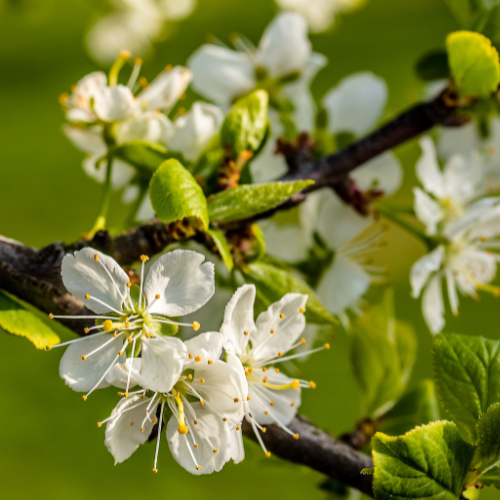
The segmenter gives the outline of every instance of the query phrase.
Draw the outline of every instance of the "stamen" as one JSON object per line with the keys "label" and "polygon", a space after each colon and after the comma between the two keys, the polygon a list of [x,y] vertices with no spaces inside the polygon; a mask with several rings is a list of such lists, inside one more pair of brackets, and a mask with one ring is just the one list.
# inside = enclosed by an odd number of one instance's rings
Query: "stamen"
{"label": "stamen", "polygon": [[145,255],[141,255],[140,259],[142,263],[141,266],[140,286],[139,301],[139,309],[143,308],[142,307],[143,286],[144,280],[144,272],[145,262],[150,258]]}
{"label": "stamen", "polygon": [[161,430],[163,418],[164,403],[162,403],[160,412],[160,416],[158,433],[156,449],[154,464],[153,472],[157,473],[157,462],[159,449],[161,434]]}
{"label": "stamen", "polygon": [[136,58],[134,62],[134,66],[126,86],[130,89],[132,89],[133,88],[136,82],[139,75],[142,64],[142,59],[138,58]]}
{"label": "stamen", "polygon": [[[50,349],[68,345],[85,340],[86,340],[90,337],[81,337],[77,339],[75,339],[51,346],[47,345],[46,348],[48,350],[52,350]],[[107,332],[106,333],[105,331],[94,334],[91,336],[93,338],[100,336],[107,333]]]}
{"label": "stamen", "polygon": [[117,85],[118,81],[118,76],[120,71],[124,64],[131,56],[130,52],[126,51],[121,51],[119,56],[112,66],[109,73],[109,86],[112,87]]}
{"label": "stamen", "polygon": [[116,339],[112,336],[111,337],[111,338],[100,346],[92,351],[86,355],[84,355],[83,354],[82,359],[85,360],[89,357],[102,349],[108,345]]}
{"label": "stamen", "polygon": [[118,314],[118,315],[122,315],[123,313],[112,307],[107,304],[99,299],[88,294],[86,294],[85,297],[86,300],[92,300],[106,307],[111,311],[112,311]]}
{"label": "stamen", "polygon": [[64,319],[68,318],[75,319],[107,319],[114,320],[117,318],[115,317],[106,316],[94,315],[82,316],[60,315],[53,315],[51,312],[49,315],[49,319]]}
{"label": "stamen", "polygon": [[280,357],[266,361],[264,362],[267,364],[273,364],[278,362],[282,362],[298,358],[309,355],[313,353],[321,351],[326,349],[326,350],[330,349],[330,345],[328,344],[324,344],[324,346],[319,348],[314,349],[300,353],[284,357]]}
{"label": "stamen", "polygon": [[179,426],[178,427],[178,432],[181,434],[187,434],[189,430],[189,428],[185,425],[184,420],[185,422],[184,411],[184,406],[182,400],[179,395],[179,393],[176,393],[173,389],[172,392],[177,403],[179,412],[178,415]]}

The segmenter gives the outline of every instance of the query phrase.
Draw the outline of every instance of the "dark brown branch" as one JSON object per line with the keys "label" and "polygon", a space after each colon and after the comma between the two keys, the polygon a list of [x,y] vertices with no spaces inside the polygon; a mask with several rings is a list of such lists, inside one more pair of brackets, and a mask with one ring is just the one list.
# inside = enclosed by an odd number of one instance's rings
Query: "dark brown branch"
{"label": "dark brown branch", "polygon": [[[361,475],[361,469],[373,467],[373,462],[370,457],[357,451],[336,439],[329,434],[319,429],[303,416],[298,415],[289,426],[291,431],[300,435],[298,441],[275,425],[267,426],[266,432],[260,434],[267,448],[274,454],[286,460],[309,467],[360,491],[373,497],[373,479],[371,475]],[[256,440],[252,427],[245,421],[243,425],[244,435],[251,439]]]}

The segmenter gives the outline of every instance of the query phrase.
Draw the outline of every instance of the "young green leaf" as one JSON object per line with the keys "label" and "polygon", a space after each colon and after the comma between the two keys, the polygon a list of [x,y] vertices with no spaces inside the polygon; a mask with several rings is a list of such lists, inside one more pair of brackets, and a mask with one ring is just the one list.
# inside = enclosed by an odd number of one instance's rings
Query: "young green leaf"
{"label": "young green leaf", "polygon": [[500,81],[500,65],[498,52],[489,39],[478,33],[466,31],[458,31],[448,35],[446,43],[450,68],[458,91],[461,95],[471,97],[487,97],[496,90]]}
{"label": "young green leaf", "polygon": [[271,209],[285,202],[288,198],[314,183],[314,181],[279,182],[253,185],[243,185],[217,194],[208,202],[208,211],[211,221],[216,222],[228,222],[241,219],[244,219]]}
{"label": "young green leaf", "polygon": [[274,302],[279,300],[287,293],[300,293],[309,295],[306,307],[306,319],[309,323],[318,324],[336,324],[335,318],[328,312],[312,289],[308,285],[289,270],[277,267],[273,264],[261,261],[256,261],[241,268],[244,277],[247,282],[255,284],[257,288],[259,299],[267,306]]}
{"label": "young green leaf", "polygon": [[231,271],[233,268],[234,264],[233,260],[227,241],[223,232],[217,229],[209,229],[208,232],[215,244],[220,255],[228,270]]}
{"label": "young green leaf", "polygon": [[448,78],[450,74],[450,70],[448,62],[448,55],[445,50],[437,49],[438,50],[433,50],[423,55],[416,63],[416,74],[424,81],[432,81],[432,80]]}
{"label": "young green leaf", "polygon": [[474,451],[472,446],[462,440],[454,423],[442,421],[419,427],[400,437],[391,437],[378,432],[372,440],[373,455],[375,464],[374,485],[375,498],[379,500],[437,499],[444,500],[457,500],[461,493],[465,478],[468,472]]}
{"label": "young green leaf", "polygon": [[496,403],[488,408],[487,412],[480,417],[477,423],[477,427],[478,441],[473,462],[473,467],[481,470],[485,470],[493,466],[497,465],[500,460],[500,403]]}
{"label": "young green leaf", "polygon": [[117,158],[130,164],[137,169],[142,178],[148,181],[161,164],[165,161],[172,158],[182,160],[182,155],[168,150],[164,146],[157,144],[141,140],[135,140],[113,147],[109,153],[109,157]]}
{"label": "young green leaf", "polygon": [[439,399],[443,407],[457,425],[463,437],[469,442],[475,444],[478,438],[476,425],[479,418],[494,403],[500,401],[500,342],[490,340],[480,337],[473,337],[454,334],[439,334],[434,338],[433,362],[434,376]]}
{"label": "young green leaf", "polygon": [[419,382],[417,386],[412,389],[405,392],[392,409],[383,416],[379,429],[383,433],[393,436],[401,435],[420,425],[424,425],[439,419],[439,414],[433,381],[427,379]]}
{"label": "young green leaf", "polygon": [[478,483],[483,484],[487,486],[493,486],[500,490],[500,466],[492,468],[485,473],[481,475],[477,481]]}
{"label": "young green leaf", "polygon": [[170,159],[163,163],[153,176],[151,180],[149,193],[152,206],[156,213],[159,220],[166,223],[170,223],[186,218],[195,219],[202,228],[208,229],[209,220],[206,199],[200,186],[189,172],[176,159]]}
{"label": "young green leaf", "polygon": [[416,335],[414,331],[413,326],[409,323],[396,319],[395,324],[394,337],[396,349],[397,350],[400,364],[400,375],[402,384],[406,385],[410,377],[413,366],[416,358],[417,348],[418,345]]}
{"label": "young green leaf", "polygon": [[235,159],[242,151],[249,151],[254,152],[258,151],[266,135],[268,124],[267,118],[268,100],[268,93],[262,90],[257,90],[238,100],[233,106],[227,115],[221,127],[221,144],[225,147],[229,146]]}
{"label": "young green leaf", "polygon": [[44,349],[49,345],[54,345],[60,342],[58,335],[46,324],[32,312],[24,309],[0,291],[0,329],[8,333],[26,338],[32,342],[37,349]]}

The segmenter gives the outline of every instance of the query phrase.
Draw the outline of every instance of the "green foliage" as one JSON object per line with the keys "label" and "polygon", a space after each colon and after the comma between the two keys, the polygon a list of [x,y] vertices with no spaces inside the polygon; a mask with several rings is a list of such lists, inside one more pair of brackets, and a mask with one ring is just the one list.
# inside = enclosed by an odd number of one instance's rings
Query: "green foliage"
{"label": "green foliage", "polygon": [[250,151],[254,153],[259,150],[264,139],[266,137],[268,124],[267,117],[268,102],[269,100],[267,92],[260,90],[256,90],[237,101],[229,112],[224,121],[221,128],[221,143],[223,147],[230,147],[234,158],[244,151]]}
{"label": "green foliage", "polygon": [[172,158],[182,160],[182,155],[167,150],[164,146],[141,140],[135,140],[113,147],[109,153],[110,157],[122,160],[130,164],[136,168],[142,178],[148,181],[161,164],[165,161]]}
{"label": "green foliage", "polygon": [[243,185],[217,194],[208,202],[208,211],[211,221],[216,222],[228,222],[241,219],[244,219],[271,209],[283,203],[293,195],[314,183],[313,181],[297,181],[293,182],[277,182],[264,184],[248,185]]}
{"label": "green foliage", "polygon": [[450,70],[448,62],[448,53],[444,50],[439,49],[437,50],[433,50],[423,55],[416,63],[416,73],[423,81],[429,81],[447,78],[450,74]]}
{"label": "green foliage", "polygon": [[224,157],[224,151],[220,143],[220,136],[218,133],[203,150],[199,156],[191,170],[194,177],[198,180],[206,194],[212,193],[215,189],[217,185],[217,176]]}
{"label": "green foliage", "polygon": [[45,349],[47,346],[54,345],[60,342],[58,335],[46,324],[32,312],[23,308],[17,303],[8,297],[4,293],[0,292],[0,331],[14,335],[26,338],[32,342],[37,349]]}
{"label": "green foliage", "polygon": [[496,90],[500,81],[500,66],[498,52],[491,44],[490,40],[481,34],[467,31],[460,31],[449,34],[446,41],[449,65],[458,91],[461,95],[471,97],[487,97]]}
{"label": "green foliage", "polygon": [[234,265],[233,259],[227,241],[223,232],[217,229],[210,229],[208,232],[215,244],[220,255],[228,270],[231,271]]}
{"label": "green foliage", "polygon": [[203,229],[208,229],[209,220],[206,199],[200,186],[189,172],[182,166],[180,162],[174,159],[170,159],[163,163],[153,176],[151,180],[149,193],[152,206],[156,213],[159,220],[166,223],[169,223],[181,220],[185,218],[194,219]]}
{"label": "green foliage", "polygon": [[490,340],[480,337],[472,337],[453,334],[439,334],[434,339],[433,362],[434,376],[439,399],[443,407],[457,425],[463,438],[474,445],[478,439],[476,424],[479,418],[494,403],[500,401],[500,342]]}
{"label": "green foliage", "polygon": [[478,441],[473,462],[473,467],[481,470],[485,470],[495,465],[497,465],[500,459],[500,403],[496,403],[488,408],[487,412],[480,417],[477,424]]}
{"label": "green foliage", "polygon": [[279,300],[287,293],[300,293],[309,295],[306,307],[306,319],[308,323],[319,324],[335,324],[337,320],[328,312],[312,289],[308,285],[289,270],[284,268],[280,268],[272,263],[264,261],[256,261],[241,268],[243,274],[246,281],[256,285],[259,299],[263,304],[266,307]]}
{"label": "green foliage", "polygon": [[414,332],[409,325],[398,322],[394,316],[393,293],[391,289],[387,289],[381,302],[368,308],[363,316],[354,320],[352,324],[351,339],[351,361],[354,375],[361,390],[362,401],[365,413],[369,416],[380,414],[394,403],[401,393],[408,379],[416,354],[416,341]]}
{"label": "green foliage", "polygon": [[500,466],[492,468],[485,473],[480,476],[477,482],[484,485],[489,486],[493,486],[498,489],[500,489]]}
{"label": "green foliage", "polygon": [[372,440],[373,455],[375,464],[374,485],[375,498],[379,500],[437,499],[444,500],[458,500],[474,453],[473,447],[462,440],[455,424],[450,422],[441,421],[417,428],[400,437],[391,437],[378,432]]}

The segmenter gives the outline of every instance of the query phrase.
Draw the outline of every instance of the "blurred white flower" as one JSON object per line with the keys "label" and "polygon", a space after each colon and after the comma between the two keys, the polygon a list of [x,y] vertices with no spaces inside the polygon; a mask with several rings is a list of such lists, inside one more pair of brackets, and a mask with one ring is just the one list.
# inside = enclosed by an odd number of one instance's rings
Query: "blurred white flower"
{"label": "blurred white flower", "polygon": [[108,64],[115,60],[121,50],[128,50],[136,56],[145,56],[151,51],[153,43],[162,33],[167,22],[180,20],[190,15],[196,6],[196,0],[113,0],[114,10],[100,18],[92,25],[86,36],[86,45],[89,53],[97,61],[103,64]]}
{"label": "blurred white flower", "polygon": [[275,0],[281,9],[297,12],[305,18],[312,32],[321,32],[325,31],[333,25],[337,14],[351,10],[363,4],[366,0]]}

